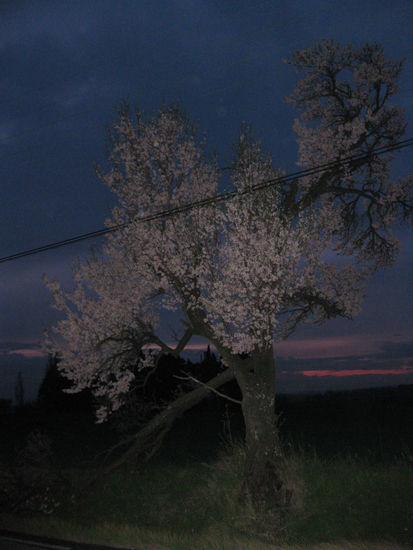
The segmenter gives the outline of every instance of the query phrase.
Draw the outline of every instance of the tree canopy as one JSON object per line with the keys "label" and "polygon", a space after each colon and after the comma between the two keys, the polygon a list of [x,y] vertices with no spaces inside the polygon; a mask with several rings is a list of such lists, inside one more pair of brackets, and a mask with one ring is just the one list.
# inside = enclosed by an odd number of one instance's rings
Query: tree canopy
{"label": "tree canopy", "polygon": [[[380,45],[340,46],[332,41],[324,41],[294,54],[291,65],[305,73],[288,99],[302,114],[294,123],[299,147],[298,165],[308,168],[362,154],[353,161],[327,168],[323,172],[285,181],[246,125],[242,125],[234,150],[230,180],[236,193],[227,200],[216,201],[165,217],[142,222],[145,216],[217,195],[219,188],[220,171],[215,159],[206,159],[204,144],[186,115],[175,105],[164,105],[152,116],[122,109],[112,131],[108,171],[99,170],[100,179],[119,197],[107,226],[126,224],[119,230],[109,234],[101,254],[95,253],[73,271],[76,288],[71,294],[62,290],[58,281],[43,278],[54,297],[54,307],[66,315],[53,329],[64,341],[47,337],[46,348],[61,355],[60,369],[73,385],[70,391],[77,392],[88,386],[101,401],[98,418],[103,421],[111,411],[120,407],[134,377],[131,367],[152,368],[162,353],[180,354],[193,335],[204,336],[214,345],[227,367],[236,359],[272,349],[273,342],[285,338],[302,322],[322,322],[337,315],[351,318],[360,310],[368,277],[379,267],[393,263],[400,247],[390,231],[393,224],[411,217],[413,177],[393,182],[390,176],[391,154],[374,156],[375,148],[396,143],[406,131],[401,107],[390,104],[403,63],[386,59]],[[158,330],[163,309],[180,312],[182,327],[173,344],[160,338]],[[277,184],[252,192],[245,192],[255,184],[278,177]],[[157,348],[159,352],[141,355],[143,347]]]}

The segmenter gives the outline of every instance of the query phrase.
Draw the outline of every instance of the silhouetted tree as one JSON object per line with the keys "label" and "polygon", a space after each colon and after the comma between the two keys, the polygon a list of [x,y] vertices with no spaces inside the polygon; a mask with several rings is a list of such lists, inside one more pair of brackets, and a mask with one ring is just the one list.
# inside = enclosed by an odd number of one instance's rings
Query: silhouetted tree
{"label": "silhouetted tree", "polygon": [[70,382],[62,374],[57,367],[60,361],[59,354],[50,354],[49,352],[47,365],[44,377],[38,390],[37,401],[39,408],[44,412],[51,413],[90,412],[92,411],[92,402],[93,400],[88,389],[78,394],[64,393],[66,389],[70,388]]}
{"label": "silhouetted tree", "polygon": [[17,407],[19,408],[23,408],[24,404],[24,388],[23,377],[21,371],[19,371],[17,377],[17,379],[14,390],[15,398]]}
{"label": "silhouetted tree", "polygon": [[0,401],[0,416],[5,416],[10,413],[12,401],[8,399],[5,399],[1,398]]}

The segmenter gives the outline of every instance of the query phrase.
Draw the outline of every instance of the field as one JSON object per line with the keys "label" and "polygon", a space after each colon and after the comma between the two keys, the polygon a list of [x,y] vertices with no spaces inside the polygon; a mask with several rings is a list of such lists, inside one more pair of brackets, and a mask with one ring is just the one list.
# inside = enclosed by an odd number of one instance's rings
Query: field
{"label": "field", "polygon": [[82,415],[45,416],[28,407],[23,411],[2,415],[2,470],[4,483],[8,465],[20,472],[20,493],[30,481],[36,486],[36,496],[17,506],[4,499],[0,519],[0,527],[80,541],[146,549],[268,550],[273,549],[356,550],[413,548],[413,436],[411,428],[413,416],[413,393],[410,387],[404,388],[301,397],[280,397],[277,405],[284,419],[280,429],[299,495],[297,509],[288,515],[289,532],[274,543],[264,529],[257,529],[252,507],[238,503],[237,495],[240,486],[242,454],[242,421],[235,405],[225,405],[217,398],[199,406],[177,422],[158,454],[147,463],[131,463],[112,473],[85,494],[78,494],[77,489],[88,477],[102,458],[95,456],[116,440],[113,427],[96,425]]}

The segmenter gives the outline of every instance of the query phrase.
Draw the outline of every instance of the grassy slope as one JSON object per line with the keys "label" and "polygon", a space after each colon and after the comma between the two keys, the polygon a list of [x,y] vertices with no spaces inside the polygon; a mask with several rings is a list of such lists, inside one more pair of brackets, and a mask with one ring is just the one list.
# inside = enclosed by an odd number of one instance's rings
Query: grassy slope
{"label": "grassy slope", "polygon": [[[208,409],[198,411],[196,418],[182,420],[171,435],[160,455],[142,469],[131,467],[114,473],[92,492],[73,506],[70,502],[60,505],[52,515],[32,514],[0,514],[0,527],[71,539],[149,549],[267,550],[281,547],[268,544],[249,531],[248,524],[252,516],[250,507],[241,508],[236,497],[240,481],[240,447],[235,445],[235,455],[217,454],[216,427]],[[286,423],[295,421],[296,431],[288,430],[288,439],[292,440],[291,461],[300,477],[304,480],[303,511],[290,517],[290,537],[288,549],[305,548],[321,550],[392,549],[413,547],[413,463],[407,454],[402,458],[402,451],[406,449],[405,422],[409,422],[409,414],[400,408],[401,419],[385,417],[391,431],[382,423],[374,427],[366,411],[371,410],[377,416],[371,403],[353,408],[353,415],[346,414],[342,403],[333,402],[328,403],[297,406],[285,411]],[[87,476],[90,463],[85,462],[85,444],[93,440],[85,427],[84,434],[78,421],[72,428],[67,418],[65,431],[48,428],[56,443],[65,474],[73,481]],[[380,435],[381,445],[366,447],[365,439],[371,444],[374,430]],[[105,434],[91,427],[95,439],[92,448],[96,448]],[[78,454],[68,461],[68,449],[78,440]],[[346,443],[346,455],[340,454],[340,440]],[[328,445],[323,435],[329,428],[331,436]],[[318,444],[309,452],[311,439]],[[386,410],[386,406],[380,402],[378,410]],[[300,409],[307,413],[300,421]],[[296,427],[301,420],[302,431]],[[398,428],[401,432],[396,446]],[[320,425],[320,418],[328,419]],[[350,434],[354,440],[349,446]],[[304,444],[301,449],[296,441]],[[312,417],[313,425],[307,424]]]}

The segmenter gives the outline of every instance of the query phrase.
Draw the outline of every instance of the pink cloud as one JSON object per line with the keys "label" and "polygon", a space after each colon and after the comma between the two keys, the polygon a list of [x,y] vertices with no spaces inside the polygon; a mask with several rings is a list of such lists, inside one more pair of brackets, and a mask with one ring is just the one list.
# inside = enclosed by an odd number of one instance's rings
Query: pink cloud
{"label": "pink cloud", "polygon": [[370,340],[365,337],[350,336],[345,337],[313,339],[289,340],[277,343],[274,347],[276,355],[286,358],[291,357],[299,359],[330,358],[356,355],[367,355],[380,352],[380,342],[375,340]]}
{"label": "pink cloud", "polygon": [[46,355],[45,353],[38,349],[15,349],[17,350],[12,350],[8,351],[9,356],[10,355],[15,354],[21,355],[27,358],[45,357]]}
{"label": "pink cloud", "polygon": [[335,371],[331,370],[310,370],[302,371],[295,373],[310,377],[322,377],[326,376],[341,377],[353,376],[368,375],[392,375],[413,374],[413,366],[404,366],[396,369],[378,369],[364,370],[358,369],[350,370],[352,369]]}

